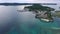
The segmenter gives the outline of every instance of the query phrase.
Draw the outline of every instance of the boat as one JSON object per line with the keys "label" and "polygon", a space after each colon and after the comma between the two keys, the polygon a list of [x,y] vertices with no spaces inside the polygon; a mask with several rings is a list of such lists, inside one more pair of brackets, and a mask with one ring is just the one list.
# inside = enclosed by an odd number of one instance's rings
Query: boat
{"label": "boat", "polygon": [[45,19],[41,18],[41,20],[48,22],[50,22],[54,20]]}

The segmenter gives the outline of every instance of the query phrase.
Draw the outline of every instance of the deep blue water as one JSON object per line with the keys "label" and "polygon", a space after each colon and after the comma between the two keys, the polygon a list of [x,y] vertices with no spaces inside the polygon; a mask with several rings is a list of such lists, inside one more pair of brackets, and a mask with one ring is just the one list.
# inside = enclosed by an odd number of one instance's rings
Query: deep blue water
{"label": "deep blue water", "polygon": [[[26,11],[24,12],[19,12],[15,9],[17,9],[16,6],[0,6],[0,10],[1,8],[0,13],[0,34],[47,34],[48,33],[49,34],[52,32],[49,30],[55,30],[52,28],[60,28],[60,18],[54,18],[54,20],[55,21],[51,22],[48,23],[35,18],[35,14],[34,14],[31,12]],[[49,32],[50,32],[50,33],[49,33]]]}
{"label": "deep blue water", "polygon": [[12,28],[10,32],[9,30],[9,34],[48,34],[46,33],[51,34],[52,32],[48,30],[48,29],[52,30],[50,29],[56,28],[60,28],[60,18],[54,18],[54,21],[52,22],[45,22],[35,18],[35,14],[34,14],[31,12],[18,12],[18,16],[17,25],[16,23],[15,27]]}

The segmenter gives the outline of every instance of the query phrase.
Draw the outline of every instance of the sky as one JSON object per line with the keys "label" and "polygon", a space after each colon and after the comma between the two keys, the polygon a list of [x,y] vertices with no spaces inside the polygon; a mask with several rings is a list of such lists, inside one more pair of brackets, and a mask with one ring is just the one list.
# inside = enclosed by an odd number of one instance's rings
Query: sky
{"label": "sky", "polygon": [[59,0],[0,0],[0,2],[13,2],[24,3],[55,3],[60,2]]}
{"label": "sky", "polygon": [[[60,5],[60,0],[0,0],[0,3],[7,3],[5,2],[10,3],[57,3],[57,5],[50,5],[48,6],[52,7],[56,9],[59,9]],[[23,6],[22,5],[22,7],[23,7]]]}

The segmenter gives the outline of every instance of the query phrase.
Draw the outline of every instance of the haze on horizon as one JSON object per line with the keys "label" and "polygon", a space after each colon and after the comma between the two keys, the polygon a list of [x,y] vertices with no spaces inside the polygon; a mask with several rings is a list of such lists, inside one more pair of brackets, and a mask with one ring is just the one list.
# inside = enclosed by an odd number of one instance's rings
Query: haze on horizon
{"label": "haze on horizon", "polygon": [[[60,0],[0,0],[0,3],[56,3],[58,5],[45,5],[53,8],[55,8],[57,10],[59,10],[60,4]],[[25,6],[20,6],[20,9],[24,7]]]}
{"label": "haze on horizon", "polygon": [[11,3],[9,2],[15,3],[13,2],[20,3],[56,3],[60,2],[59,0],[49,0],[51,1],[47,0],[0,0],[0,3],[4,2],[8,2]]}

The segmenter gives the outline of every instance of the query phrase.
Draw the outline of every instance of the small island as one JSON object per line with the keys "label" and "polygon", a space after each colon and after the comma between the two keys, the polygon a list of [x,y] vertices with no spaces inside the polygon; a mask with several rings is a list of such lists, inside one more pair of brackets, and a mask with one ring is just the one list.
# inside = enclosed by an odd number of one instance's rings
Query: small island
{"label": "small island", "polygon": [[51,16],[51,11],[54,11],[55,9],[47,6],[43,6],[39,4],[34,4],[31,6],[24,7],[24,9],[28,9],[30,11],[35,12],[35,18],[40,19],[38,20],[42,20],[48,22],[49,22],[53,21],[52,14]]}

